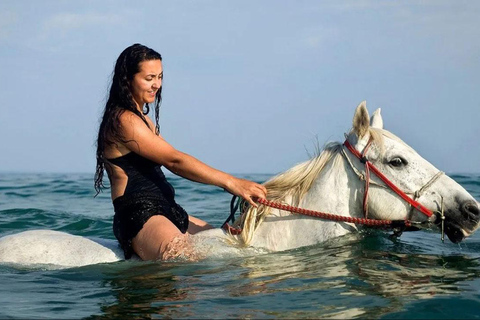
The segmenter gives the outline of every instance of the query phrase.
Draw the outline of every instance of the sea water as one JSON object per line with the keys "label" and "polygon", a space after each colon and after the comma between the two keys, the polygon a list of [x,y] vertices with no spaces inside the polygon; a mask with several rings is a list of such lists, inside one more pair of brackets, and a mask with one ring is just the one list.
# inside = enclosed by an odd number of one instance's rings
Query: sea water
{"label": "sea water", "polygon": [[[289,251],[248,256],[212,259],[196,262],[153,262],[125,261],[66,269],[0,266],[0,318],[36,319],[201,318],[311,318],[439,319],[480,318],[480,231],[461,244],[441,241],[438,233],[423,231],[406,233],[393,242],[387,233],[377,231],[339,238],[325,243]],[[108,192],[93,198],[93,174],[24,174],[0,173],[0,236],[35,229],[53,229],[81,236],[114,239],[111,226],[113,210]],[[167,177],[177,190],[177,200],[188,212],[218,227],[228,217],[230,195],[219,188],[198,184],[173,176]],[[480,174],[475,174],[450,175],[468,190],[476,199],[480,200]],[[240,176],[259,182],[267,180],[270,176],[257,174]]]}

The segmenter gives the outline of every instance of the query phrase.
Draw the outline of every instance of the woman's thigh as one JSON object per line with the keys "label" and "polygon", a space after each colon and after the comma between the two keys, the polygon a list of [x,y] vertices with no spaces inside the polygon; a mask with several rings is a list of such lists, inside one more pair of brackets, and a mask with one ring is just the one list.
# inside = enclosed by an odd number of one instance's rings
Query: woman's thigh
{"label": "woman's thigh", "polygon": [[189,215],[189,226],[187,232],[192,235],[201,231],[202,231],[214,228],[213,227],[213,226],[202,220],[193,216]]}
{"label": "woman's thigh", "polygon": [[186,248],[182,248],[188,244],[185,234],[182,234],[178,228],[167,218],[161,215],[156,215],[149,218],[137,235],[132,240],[132,246],[137,255],[143,260],[165,260],[182,254],[183,249],[188,249]]}

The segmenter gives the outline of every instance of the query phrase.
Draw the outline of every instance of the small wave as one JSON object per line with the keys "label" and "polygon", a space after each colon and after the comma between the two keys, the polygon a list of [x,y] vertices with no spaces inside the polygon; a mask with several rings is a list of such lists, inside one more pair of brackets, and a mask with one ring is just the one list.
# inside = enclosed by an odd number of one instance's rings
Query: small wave
{"label": "small wave", "polygon": [[104,238],[113,239],[112,222],[108,219],[101,219],[103,220],[95,219],[84,218],[65,224],[56,230],[83,236],[91,236]]}
{"label": "small wave", "polygon": [[31,208],[27,208],[23,209],[9,209],[0,211],[0,224],[2,231],[2,235],[9,234],[20,230],[35,229],[46,228],[51,229],[57,227],[60,219],[54,214],[41,209]]}
{"label": "small wave", "polygon": [[0,210],[0,224],[1,236],[7,235],[21,231],[37,229],[48,229],[66,232],[78,235],[87,236],[98,236],[112,239],[113,235],[111,228],[111,218],[105,218],[101,219],[97,218],[92,218],[80,217],[69,212],[37,209],[38,208],[17,208],[15,209]]}

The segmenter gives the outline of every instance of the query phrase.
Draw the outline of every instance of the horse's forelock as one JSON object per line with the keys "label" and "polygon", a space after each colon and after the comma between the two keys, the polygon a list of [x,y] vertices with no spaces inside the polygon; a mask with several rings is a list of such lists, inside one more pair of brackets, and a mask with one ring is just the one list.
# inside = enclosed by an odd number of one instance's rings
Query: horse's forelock
{"label": "horse's forelock", "polygon": [[374,143],[379,149],[380,153],[383,154],[384,152],[384,139],[385,137],[395,141],[410,149],[411,150],[415,151],[414,149],[397,136],[389,131],[383,129],[371,128],[370,127],[370,132],[372,139]]}

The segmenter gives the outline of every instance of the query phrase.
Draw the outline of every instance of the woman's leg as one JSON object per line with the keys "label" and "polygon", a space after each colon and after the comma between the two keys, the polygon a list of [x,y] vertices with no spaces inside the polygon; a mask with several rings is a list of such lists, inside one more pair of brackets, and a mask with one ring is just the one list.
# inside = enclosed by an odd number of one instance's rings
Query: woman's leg
{"label": "woman's leg", "polygon": [[188,258],[192,256],[192,247],[189,241],[187,234],[182,234],[178,228],[167,218],[161,215],[155,215],[149,218],[140,231],[132,240],[132,246],[137,255],[143,260],[168,260],[183,255]]}
{"label": "woman's leg", "polygon": [[189,226],[187,232],[192,235],[205,230],[211,229],[214,227],[202,220],[193,216],[189,215]]}
{"label": "woman's leg", "polygon": [[188,236],[199,232],[213,228],[211,225],[200,219],[189,215],[189,226],[186,234],[181,233],[179,229],[167,218],[161,215],[155,215],[148,219],[138,234],[132,240],[132,245],[135,252],[142,260],[166,260],[175,258],[181,255],[189,259],[196,259],[194,254],[192,245]]}

